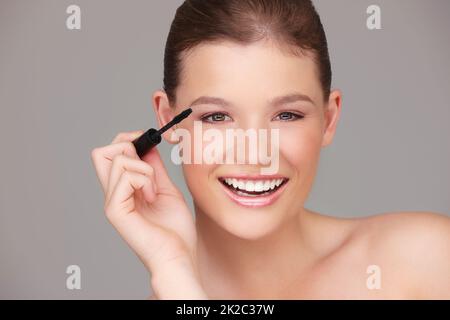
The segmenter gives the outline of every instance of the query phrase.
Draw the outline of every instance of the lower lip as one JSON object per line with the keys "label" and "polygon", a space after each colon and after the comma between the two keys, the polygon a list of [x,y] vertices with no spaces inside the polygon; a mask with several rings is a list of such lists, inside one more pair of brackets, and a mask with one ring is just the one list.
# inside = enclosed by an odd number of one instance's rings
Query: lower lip
{"label": "lower lip", "polygon": [[218,181],[224,189],[226,194],[236,203],[245,207],[262,207],[270,205],[274,203],[279,197],[284,190],[288,182],[288,180],[274,192],[267,195],[261,196],[255,196],[251,197],[241,196],[236,194],[225,186],[222,182]]}

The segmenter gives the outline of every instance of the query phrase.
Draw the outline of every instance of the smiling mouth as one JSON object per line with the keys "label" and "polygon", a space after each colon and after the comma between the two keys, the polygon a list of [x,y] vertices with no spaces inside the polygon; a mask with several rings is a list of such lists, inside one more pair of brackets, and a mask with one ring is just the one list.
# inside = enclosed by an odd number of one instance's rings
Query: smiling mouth
{"label": "smiling mouth", "polygon": [[284,185],[290,180],[286,178],[271,179],[259,180],[240,179],[234,178],[228,178],[220,177],[219,180],[225,187],[235,194],[242,197],[261,197],[268,196],[274,193]]}

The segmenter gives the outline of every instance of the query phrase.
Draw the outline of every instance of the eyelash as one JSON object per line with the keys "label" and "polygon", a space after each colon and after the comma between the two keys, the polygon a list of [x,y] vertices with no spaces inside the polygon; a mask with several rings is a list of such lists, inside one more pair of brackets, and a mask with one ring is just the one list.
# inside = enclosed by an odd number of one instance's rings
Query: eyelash
{"label": "eyelash", "polygon": [[[226,114],[221,112],[216,112],[214,113],[205,115],[201,117],[201,119],[202,121],[211,123],[226,122],[224,121],[217,121],[205,120],[216,115],[222,115],[230,117]],[[300,114],[292,112],[286,111],[284,111],[277,115],[277,117],[278,117],[283,114],[288,114],[295,117],[294,119],[290,120],[279,120],[285,122],[299,120],[304,118],[304,116]]]}
{"label": "eyelash", "polygon": [[291,121],[300,120],[304,118],[304,115],[293,112],[288,111],[284,111],[277,115],[277,117],[283,114],[289,114],[295,117],[293,120],[279,120],[282,121]]}
{"label": "eyelash", "polygon": [[202,121],[212,123],[223,122],[225,121],[208,121],[205,119],[212,117],[216,115],[224,115],[230,117],[226,114],[221,112],[217,112],[209,114],[208,114],[201,117],[201,119]]}

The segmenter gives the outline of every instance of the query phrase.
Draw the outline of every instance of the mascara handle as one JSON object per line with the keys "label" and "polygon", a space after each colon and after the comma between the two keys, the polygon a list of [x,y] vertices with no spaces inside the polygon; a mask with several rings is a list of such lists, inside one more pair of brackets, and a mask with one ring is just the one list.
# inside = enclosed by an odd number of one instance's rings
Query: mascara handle
{"label": "mascara handle", "polygon": [[161,142],[161,137],[158,133],[157,135],[157,130],[153,128],[150,128],[149,130],[139,137],[133,141],[137,154],[140,158],[141,158],[152,148]]}

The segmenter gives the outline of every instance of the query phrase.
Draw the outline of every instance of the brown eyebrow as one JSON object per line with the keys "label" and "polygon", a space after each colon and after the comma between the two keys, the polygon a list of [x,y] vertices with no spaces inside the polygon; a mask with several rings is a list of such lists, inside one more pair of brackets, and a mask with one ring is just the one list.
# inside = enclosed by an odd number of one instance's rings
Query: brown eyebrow
{"label": "brown eyebrow", "polygon": [[[276,97],[270,100],[269,105],[274,107],[293,102],[300,101],[306,101],[314,104],[313,100],[308,96],[304,94],[298,93],[293,93],[287,95]],[[190,105],[190,107],[201,104],[213,104],[225,107],[234,105],[232,103],[222,98],[209,96],[201,96],[193,101]]]}
{"label": "brown eyebrow", "polygon": [[201,104],[213,104],[223,106],[231,106],[232,104],[228,101],[224,99],[217,97],[205,96],[201,96],[193,101],[190,105],[190,107]]}
{"label": "brown eyebrow", "polygon": [[294,93],[282,96],[273,98],[269,104],[272,106],[277,106],[298,101],[304,101],[309,102],[314,105],[315,104],[311,98],[307,95],[299,93]]}

